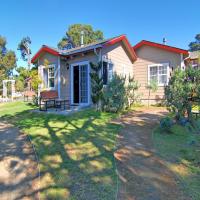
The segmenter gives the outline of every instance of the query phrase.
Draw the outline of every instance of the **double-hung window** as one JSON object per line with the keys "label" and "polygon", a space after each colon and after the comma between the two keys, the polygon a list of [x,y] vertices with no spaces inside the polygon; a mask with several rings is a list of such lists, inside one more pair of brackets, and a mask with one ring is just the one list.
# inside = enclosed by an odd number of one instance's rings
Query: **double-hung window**
{"label": "double-hung window", "polygon": [[48,68],[48,80],[47,78],[48,82],[48,88],[54,88],[55,86],[55,66],[53,65],[49,65]]}
{"label": "double-hung window", "polygon": [[168,84],[169,76],[169,65],[168,63],[165,63],[161,64],[157,64],[149,65],[148,68],[148,82],[150,83],[152,81],[156,81],[158,85],[159,86],[163,86],[167,84]]}
{"label": "double-hung window", "polygon": [[103,75],[102,73],[103,79],[103,84],[106,85],[107,85],[108,82],[112,80],[113,74],[113,64],[110,62],[103,61],[103,70],[102,71]]}

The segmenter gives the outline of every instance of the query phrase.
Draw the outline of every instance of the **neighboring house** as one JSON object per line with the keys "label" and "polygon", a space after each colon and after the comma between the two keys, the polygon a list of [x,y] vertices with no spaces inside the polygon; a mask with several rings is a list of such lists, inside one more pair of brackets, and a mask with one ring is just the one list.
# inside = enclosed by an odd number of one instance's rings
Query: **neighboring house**
{"label": "neighboring house", "polygon": [[197,69],[200,68],[200,51],[196,51],[192,52],[189,52],[189,56],[187,60],[185,61],[187,61],[187,65],[191,65],[192,67]]}
{"label": "neighboring house", "polygon": [[[111,80],[114,72],[127,77],[134,76],[139,83],[140,84],[139,93],[142,93],[142,101],[145,102],[148,98],[148,91],[146,87],[151,79],[157,80],[159,88],[157,92],[151,94],[150,98],[152,102],[158,102],[164,99],[164,87],[168,82],[170,75],[174,68],[180,67],[184,70],[185,66],[184,62],[188,55],[188,51],[186,50],[165,45],[147,41],[142,41],[133,47],[130,44],[125,35],[122,35],[114,38],[66,50],[60,50],[43,45],[40,50],[36,53],[32,59],[32,63],[37,64],[38,66],[38,71],[43,81],[40,89],[57,90],[60,98],[69,99],[71,104],[80,105],[91,105],[91,101],[90,62],[96,63],[102,60],[102,73],[104,85],[107,85],[108,81]],[[49,63],[48,66],[44,63]]]}
{"label": "neighboring house", "polygon": [[168,82],[172,71],[177,67],[179,67],[184,70],[185,66],[184,59],[188,57],[188,51],[186,50],[170,46],[144,40],[135,45],[133,48],[137,56],[137,60],[135,61],[133,66],[135,79],[141,84],[140,91],[143,95],[142,96],[142,101],[145,102],[148,98],[149,91],[146,87],[151,80],[156,80],[158,84],[158,89],[155,93],[151,92],[151,96],[150,97],[151,103],[155,103],[164,100],[164,87]]}
{"label": "neighboring house", "polygon": [[[60,50],[46,46],[42,46],[40,50],[35,54],[31,61],[33,63],[38,65],[38,71],[41,77],[43,82],[40,89],[57,90],[60,98],[69,99],[72,104],[85,106],[91,104],[91,94],[90,71],[90,62],[96,63],[102,60],[102,72],[104,85],[106,85],[112,77],[113,73],[122,74],[128,76],[133,76],[133,64],[136,59],[135,53],[126,36],[122,35],[111,39],[105,40],[87,45],[66,50]],[[49,63],[47,67],[45,63]]]}

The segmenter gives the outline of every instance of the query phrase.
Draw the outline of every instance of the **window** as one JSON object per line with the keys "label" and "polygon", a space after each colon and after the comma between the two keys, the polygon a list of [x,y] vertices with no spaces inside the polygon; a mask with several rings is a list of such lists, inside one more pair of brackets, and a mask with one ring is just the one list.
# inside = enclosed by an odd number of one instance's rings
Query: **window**
{"label": "window", "polygon": [[151,82],[149,81],[155,80],[157,82],[159,86],[163,86],[167,84],[168,83],[169,73],[168,74],[169,68],[169,64],[165,63],[167,64],[161,64],[149,65],[148,68],[148,81]]}
{"label": "window", "polygon": [[49,65],[48,70],[48,88],[54,88],[55,84],[55,66],[53,65]]}
{"label": "window", "polygon": [[108,81],[111,81],[113,76],[113,64],[111,63],[109,63],[105,61],[103,63],[103,84],[106,85],[107,85]]}

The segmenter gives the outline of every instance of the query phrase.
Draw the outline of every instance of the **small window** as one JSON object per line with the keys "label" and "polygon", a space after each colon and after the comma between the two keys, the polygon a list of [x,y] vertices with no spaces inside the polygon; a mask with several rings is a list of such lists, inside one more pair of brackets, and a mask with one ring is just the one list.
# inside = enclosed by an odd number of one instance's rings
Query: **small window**
{"label": "small window", "polygon": [[111,81],[113,77],[113,64],[112,63],[108,63],[108,81]]}
{"label": "small window", "polygon": [[103,63],[103,84],[106,85],[107,85],[108,81],[111,81],[113,76],[113,64],[111,63],[109,63],[105,61]]}
{"label": "small window", "polygon": [[48,69],[48,87],[50,88],[54,88],[55,84],[55,67],[53,66],[49,66]]}
{"label": "small window", "polygon": [[149,68],[148,72],[149,82],[153,80],[157,82],[159,86],[163,86],[167,84],[168,82],[169,77],[168,75],[168,71],[169,65],[167,64],[157,64],[153,65],[150,65]]}

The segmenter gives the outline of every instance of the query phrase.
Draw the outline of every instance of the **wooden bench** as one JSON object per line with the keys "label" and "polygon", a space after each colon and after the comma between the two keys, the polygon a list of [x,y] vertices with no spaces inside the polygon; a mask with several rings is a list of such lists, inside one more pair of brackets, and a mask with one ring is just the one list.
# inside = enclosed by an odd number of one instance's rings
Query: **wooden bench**
{"label": "wooden bench", "polygon": [[[61,109],[63,108],[64,111],[67,107],[70,107],[70,101],[65,99],[59,99],[58,94],[58,92],[54,90],[50,90],[52,91],[44,91],[40,92],[39,105],[40,112],[41,111],[47,111],[48,107],[51,107],[56,108],[56,112],[58,108]],[[44,107],[43,109],[41,108]]]}
{"label": "wooden bench", "polygon": [[[58,92],[54,90],[50,90],[52,91],[44,91],[40,92],[39,105],[39,106],[40,111],[47,111],[47,109],[50,103],[51,107],[53,103],[53,107],[56,107],[56,99],[58,99]],[[44,109],[41,108],[44,106]]]}

